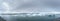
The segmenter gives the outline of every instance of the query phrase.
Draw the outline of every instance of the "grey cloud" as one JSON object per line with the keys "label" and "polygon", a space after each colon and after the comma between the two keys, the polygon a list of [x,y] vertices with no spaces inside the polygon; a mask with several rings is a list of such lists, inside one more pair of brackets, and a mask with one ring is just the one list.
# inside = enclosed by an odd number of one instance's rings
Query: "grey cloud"
{"label": "grey cloud", "polygon": [[60,7],[58,7],[56,6],[60,6],[59,2],[60,0],[59,1],[57,0],[3,0],[3,2],[7,2],[9,5],[11,9],[11,11],[20,12],[50,12],[55,11],[59,11],[59,9]]}

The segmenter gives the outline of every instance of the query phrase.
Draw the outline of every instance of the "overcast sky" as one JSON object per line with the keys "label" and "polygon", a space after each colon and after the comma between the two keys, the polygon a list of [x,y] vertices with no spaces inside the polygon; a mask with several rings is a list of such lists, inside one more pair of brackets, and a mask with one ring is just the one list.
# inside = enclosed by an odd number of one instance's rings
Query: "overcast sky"
{"label": "overcast sky", "polygon": [[2,12],[6,12],[7,10],[11,12],[60,12],[60,0],[0,0],[0,11]]}

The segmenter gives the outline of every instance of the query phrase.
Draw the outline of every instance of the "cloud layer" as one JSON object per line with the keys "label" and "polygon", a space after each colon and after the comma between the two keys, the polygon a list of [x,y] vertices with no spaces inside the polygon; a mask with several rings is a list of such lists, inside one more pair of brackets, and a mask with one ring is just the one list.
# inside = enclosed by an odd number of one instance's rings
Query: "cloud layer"
{"label": "cloud layer", "polygon": [[[8,7],[11,13],[12,12],[24,12],[22,13],[27,12],[57,12],[55,11],[59,12],[60,10],[59,11],[60,6],[59,2],[60,0],[2,0],[1,2],[1,6],[0,7],[2,8],[0,8],[2,12],[6,12],[7,11],[6,6],[7,5],[8,5]],[[3,4],[4,2],[8,4],[6,4],[5,3],[5,7]]]}

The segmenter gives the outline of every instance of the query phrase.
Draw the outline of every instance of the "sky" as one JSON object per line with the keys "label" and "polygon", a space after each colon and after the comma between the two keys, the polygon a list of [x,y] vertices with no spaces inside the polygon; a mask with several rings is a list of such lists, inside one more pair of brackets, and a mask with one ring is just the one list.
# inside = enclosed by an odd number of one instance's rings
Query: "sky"
{"label": "sky", "polygon": [[25,13],[29,12],[30,14],[30,12],[34,13],[43,12],[60,12],[60,0],[1,0],[0,3],[0,12],[20,12]]}

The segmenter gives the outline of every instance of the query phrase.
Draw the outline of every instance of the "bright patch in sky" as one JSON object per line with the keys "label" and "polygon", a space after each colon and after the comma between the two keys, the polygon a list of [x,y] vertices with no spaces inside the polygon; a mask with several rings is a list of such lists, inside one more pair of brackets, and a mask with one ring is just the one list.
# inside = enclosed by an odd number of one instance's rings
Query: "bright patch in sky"
{"label": "bright patch in sky", "polygon": [[5,5],[6,12],[9,12],[9,7],[8,3],[4,2],[3,3],[4,7]]}

